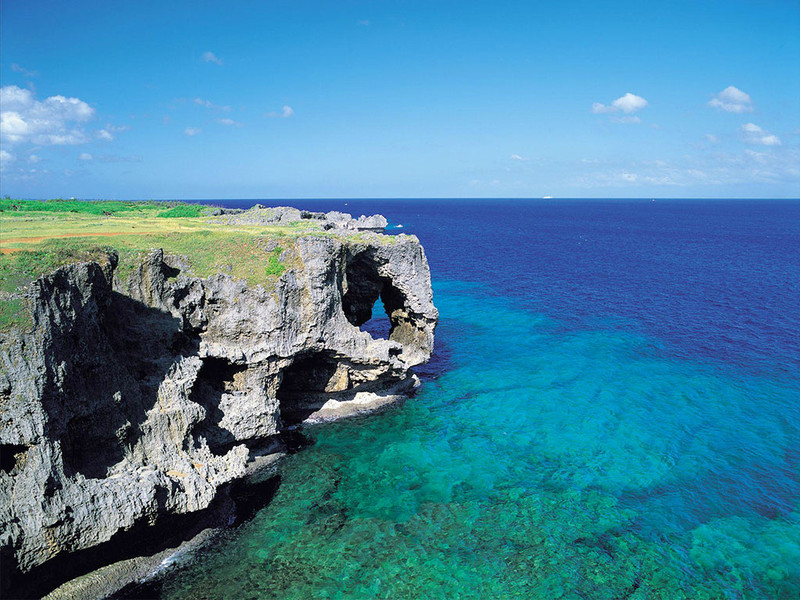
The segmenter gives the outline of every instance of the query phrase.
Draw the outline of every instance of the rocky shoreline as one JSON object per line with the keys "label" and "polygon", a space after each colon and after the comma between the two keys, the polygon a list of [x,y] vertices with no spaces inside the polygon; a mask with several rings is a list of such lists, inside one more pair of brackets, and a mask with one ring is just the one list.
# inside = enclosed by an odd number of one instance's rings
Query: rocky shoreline
{"label": "rocky shoreline", "polygon": [[[285,455],[284,451],[264,455],[262,461],[254,461],[246,476],[218,492],[217,499],[205,510],[181,516],[186,523],[167,523],[137,540],[135,536],[128,536],[124,543],[109,544],[109,548],[98,548],[97,560],[83,560],[81,570],[53,589],[54,584],[40,581],[28,585],[24,595],[28,597],[42,597],[46,600],[89,600],[103,598],[130,598],[157,597],[161,586],[160,578],[211,543],[224,531],[250,518],[254,512],[267,505],[280,484],[277,464]],[[153,542],[156,533],[164,537],[157,543]],[[53,590],[43,595],[41,590]],[[295,450],[303,449],[301,443]]]}
{"label": "rocky shoreline", "polygon": [[[251,286],[224,273],[202,278],[191,275],[191,256],[173,256],[154,248],[124,281],[117,277],[118,257],[113,251],[99,260],[67,265],[36,280],[25,294],[32,314],[32,328],[0,333],[0,556],[3,597],[36,597],[53,591],[54,597],[99,597],[138,578],[197,535],[206,536],[235,516],[235,494],[272,485],[275,461],[297,446],[297,426],[374,410],[411,393],[419,381],[410,369],[430,359],[438,313],[433,305],[429,266],[419,241],[413,236],[386,236],[373,232],[386,226],[386,219],[258,207],[249,211],[219,214],[220,227],[246,223],[287,224],[316,218],[331,235],[301,235],[291,243],[289,266],[272,285]],[[380,297],[392,327],[386,339],[374,337],[362,328]],[[160,543],[179,530],[178,544],[161,548]]]}

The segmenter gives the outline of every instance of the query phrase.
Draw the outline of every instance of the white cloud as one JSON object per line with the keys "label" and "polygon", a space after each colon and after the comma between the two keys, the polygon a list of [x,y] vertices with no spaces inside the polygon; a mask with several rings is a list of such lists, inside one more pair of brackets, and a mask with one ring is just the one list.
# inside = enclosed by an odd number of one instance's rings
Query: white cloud
{"label": "white cloud", "polygon": [[107,124],[105,128],[100,130],[96,132],[97,138],[107,141],[111,141],[116,138],[113,134],[129,130],[131,128],[127,125],[119,126],[115,126],[111,124]]}
{"label": "white cloud", "polygon": [[524,161],[528,161],[529,159],[518,154],[511,154],[510,157],[511,160]]}
{"label": "white cloud", "polygon": [[137,155],[129,155],[129,156],[110,154],[95,155],[83,154],[78,158],[82,160],[92,161],[96,163],[138,163],[143,161],[142,157]]}
{"label": "white cloud", "polygon": [[769,146],[776,146],[781,144],[780,139],[775,135],[752,123],[743,124],[741,128],[744,133],[744,139],[745,143]]}
{"label": "white cloud", "polygon": [[752,103],[751,97],[746,93],[733,86],[729,86],[709,101],[708,106],[727,112],[737,113],[750,112],[754,110]]}
{"label": "white cloud", "polygon": [[364,20],[359,20],[358,23],[359,25],[364,26],[368,26],[370,25],[370,21],[366,19]]}
{"label": "white cloud", "polygon": [[760,138],[760,143],[767,146],[780,145],[781,143],[780,139],[775,135],[768,135]]}
{"label": "white cloud", "polygon": [[763,165],[768,163],[770,156],[767,152],[757,152],[749,149],[745,149],[745,154],[759,164]]}
{"label": "white cloud", "polygon": [[612,106],[608,106],[602,103],[596,102],[592,104],[592,112],[595,114],[600,114],[612,112],[615,112],[615,110]]}
{"label": "white cloud", "polygon": [[77,157],[82,161],[91,161],[93,160],[93,156],[91,154],[87,153],[82,153]]}
{"label": "white cloud", "polygon": [[680,174],[674,169],[664,165],[634,164],[637,172],[626,169],[616,169],[608,171],[597,171],[578,178],[575,184],[579,187],[611,187],[628,186],[639,187],[643,185],[673,186],[680,185],[680,176],[686,174]]}
{"label": "white cloud", "polygon": [[0,150],[0,166],[4,166],[6,164],[15,161],[15,156],[5,150]]}
{"label": "white cloud", "polygon": [[719,139],[716,135],[712,134],[705,134],[704,137],[709,143],[713,144],[717,144],[719,143]]}
{"label": "white cloud", "polygon": [[720,170],[724,170],[726,176],[734,181],[783,182],[792,182],[796,185],[800,183],[800,169],[796,166],[800,164],[800,149],[794,148],[776,148],[767,148],[762,151],[745,150],[742,155],[724,154],[716,156]]}
{"label": "white cloud", "polygon": [[764,183],[800,184],[800,148],[775,146],[757,150],[747,149],[738,154],[712,152],[690,155],[674,160],[644,160],[624,164],[603,162],[594,164],[586,164],[584,173],[572,185],[586,188],[654,185],[678,187]]}
{"label": "white cloud", "polygon": [[184,131],[185,134],[190,137],[195,136],[201,133],[203,129],[192,127],[187,127]]}
{"label": "white cloud", "polygon": [[24,76],[28,78],[33,78],[38,76],[38,72],[28,70],[16,63],[12,63],[10,67],[13,72],[21,73]]}
{"label": "white cloud", "polygon": [[626,94],[612,103],[612,105],[625,113],[632,113],[644,108],[649,104],[643,97],[629,93]]}
{"label": "white cloud", "polygon": [[30,129],[29,125],[18,112],[12,111],[3,111],[0,115],[0,132],[5,140],[12,143],[21,141],[30,133]]}
{"label": "white cloud", "polygon": [[226,105],[219,105],[215,104],[208,100],[197,97],[193,101],[194,103],[209,109],[222,111],[225,112],[229,112],[231,109],[231,107]]}
{"label": "white cloud", "polygon": [[228,118],[222,118],[217,120],[218,123],[228,126],[232,126],[241,127],[243,124],[232,119]]}
{"label": "white cloud", "polygon": [[281,118],[288,118],[294,115],[293,109],[287,105],[283,105],[281,113],[273,112],[267,113],[265,116],[272,118],[276,117]]}
{"label": "white cloud", "polygon": [[202,54],[202,60],[207,63],[212,63],[218,65],[223,65],[223,61],[219,58],[212,52],[207,51]]}
{"label": "white cloud", "polygon": [[88,122],[95,114],[95,110],[85,102],[77,98],[67,98],[60,95],[49,97],[42,101],[36,100],[32,92],[12,85],[0,88],[0,105],[3,109],[0,113],[0,136],[5,143],[12,144],[29,142],[38,145],[54,145],[77,144],[86,142],[88,137],[78,124]]}
{"label": "white cloud", "polygon": [[40,162],[42,160],[40,156],[33,154],[29,156],[28,161],[28,162],[32,164],[36,164]]}
{"label": "white cloud", "polygon": [[648,106],[648,101],[642,97],[631,93],[627,93],[612,102],[610,106],[600,103],[593,103],[592,108],[592,112],[596,114],[600,114],[620,112],[631,114]]}
{"label": "white cloud", "polygon": [[610,119],[614,122],[618,123],[639,124],[642,122],[640,117],[636,116],[623,116],[621,117],[613,117]]}

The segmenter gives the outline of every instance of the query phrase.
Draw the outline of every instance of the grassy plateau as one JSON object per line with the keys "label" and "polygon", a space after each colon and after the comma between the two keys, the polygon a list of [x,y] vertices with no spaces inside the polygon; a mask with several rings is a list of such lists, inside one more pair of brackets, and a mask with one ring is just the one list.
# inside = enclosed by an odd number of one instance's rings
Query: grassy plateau
{"label": "grassy plateau", "polygon": [[27,324],[24,290],[33,280],[66,264],[103,257],[112,249],[118,252],[120,261],[115,276],[124,281],[142,258],[154,249],[161,248],[166,254],[184,257],[191,275],[203,277],[222,272],[256,285],[273,282],[297,261],[294,243],[298,236],[313,234],[327,235],[316,220],[305,220],[284,225],[242,224],[223,224],[214,213],[216,207],[175,202],[152,202],[49,200],[15,200],[7,198],[0,200],[0,331]]}

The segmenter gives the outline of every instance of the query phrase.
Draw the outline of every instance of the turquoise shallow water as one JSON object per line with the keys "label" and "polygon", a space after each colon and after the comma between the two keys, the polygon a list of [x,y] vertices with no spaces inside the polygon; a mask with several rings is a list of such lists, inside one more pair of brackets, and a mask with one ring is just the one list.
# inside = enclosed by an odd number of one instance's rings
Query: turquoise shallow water
{"label": "turquoise shallow water", "polygon": [[447,370],[427,382],[417,397],[383,414],[311,429],[314,445],[288,460],[275,501],[164,586],[165,598],[398,598],[509,597],[532,598],[637,598],[800,597],[800,520],[795,483],[775,481],[770,473],[793,466],[786,456],[797,453],[798,427],[782,417],[798,399],[798,388],[788,383],[740,378],[709,366],[665,359],[654,341],[621,332],[561,331],[547,319],[477,295],[457,285],[437,286],[437,301],[443,316],[439,334],[449,356]]}
{"label": "turquoise shallow water", "polygon": [[[774,247],[775,229],[748,238],[752,251],[717,253],[711,262],[702,253],[732,237],[741,248],[735,224],[753,222],[744,215],[695,240],[689,261],[683,243],[659,251],[683,264],[684,279],[648,271],[628,253],[615,264],[632,272],[620,277],[627,294],[599,284],[595,289],[564,284],[565,275],[548,287],[540,269],[519,270],[535,259],[516,256],[515,271],[501,272],[508,249],[491,258],[472,230],[467,241],[440,237],[428,246],[435,279],[435,301],[441,313],[435,360],[422,371],[424,384],[417,396],[381,414],[307,429],[314,444],[284,462],[276,498],[250,521],[230,531],[192,561],[169,574],[162,587],[163,598],[665,598],[800,598],[800,390],[793,332],[798,315],[791,298],[797,288],[796,259],[784,259],[787,246]],[[569,232],[561,267],[583,255],[582,238]],[[609,228],[609,245],[638,246],[631,236]],[[659,275],[669,281],[670,293],[658,296]],[[464,256],[448,268],[446,249]],[[594,263],[608,261],[612,250],[595,253]],[[698,285],[709,287],[700,298],[693,298]],[[530,239],[531,231],[521,226],[520,239]]]}

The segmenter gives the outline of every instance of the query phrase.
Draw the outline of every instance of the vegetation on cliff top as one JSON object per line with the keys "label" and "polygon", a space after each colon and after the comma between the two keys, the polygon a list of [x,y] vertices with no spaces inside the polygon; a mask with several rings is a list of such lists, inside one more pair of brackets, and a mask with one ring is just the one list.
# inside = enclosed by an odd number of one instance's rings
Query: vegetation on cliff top
{"label": "vegetation on cliff top", "polygon": [[220,224],[214,214],[217,209],[211,206],[171,202],[77,201],[73,200],[26,201],[7,199],[0,200],[0,330],[27,323],[24,308],[24,290],[33,280],[66,264],[96,259],[113,250],[119,253],[118,278],[124,281],[145,256],[154,249],[161,248],[166,254],[185,257],[189,274],[205,277],[222,272],[256,285],[274,281],[297,261],[294,243],[300,235],[323,234],[319,221],[307,220],[285,224]]}
{"label": "vegetation on cliff top", "polygon": [[129,215],[172,217],[196,217],[206,215],[213,211],[214,207],[203,205],[178,202],[134,201],[116,201],[108,200],[90,201],[55,199],[38,201],[34,200],[18,200],[7,197],[0,200],[0,212],[40,213],[67,213],[110,216]]}

